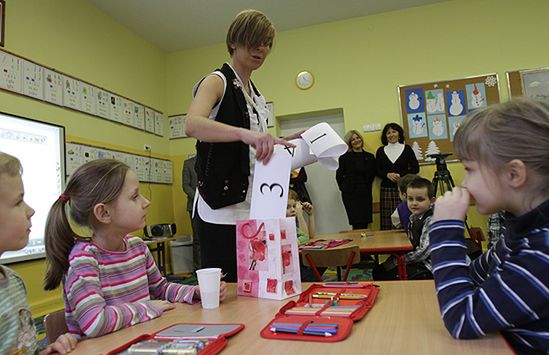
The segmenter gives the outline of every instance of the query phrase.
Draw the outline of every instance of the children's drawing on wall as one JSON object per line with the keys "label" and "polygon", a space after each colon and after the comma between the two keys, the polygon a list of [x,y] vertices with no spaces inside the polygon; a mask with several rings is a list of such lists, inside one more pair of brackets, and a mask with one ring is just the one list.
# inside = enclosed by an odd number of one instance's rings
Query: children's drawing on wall
{"label": "children's drawing on wall", "polygon": [[442,89],[435,90],[427,90],[425,94],[426,94],[426,108],[427,114],[441,114],[445,112],[444,94]]}
{"label": "children's drawing on wall", "polygon": [[406,108],[408,113],[416,113],[424,111],[424,106],[423,89],[419,88],[412,89],[406,89]]}
{"label": "children's drawing on wall", "polygon": [[409,137],[412,138],[428,137],[427,128],[426,118],[424,112],[419,112],[421,113],[408,114]]}
{"label": "children's drawing on wall", "polygon": [[438,146],[435,142],[431,140],[428,145],[427,148],[425,155],[426,156],[425,161],[435,161],[435,158],[429,157],[429,155],[432,155],[441,153],[441,152]]}
{"label": "children's drawing on wall", "polygon": [[428,115],[429,132],[429,136],[431,140],[440,139],[448,139],[446,120],[446,115]]}
{"label": "children's drawing on wall", "polygon": [[417,160],[423,160],[423,153],[421,148],[418,142],[416,141],[414,141],[411,146]]}
{"label": "children's drawing on wall", "polygon": [[544,101],[549,103],[549,69],[545,69],[532,72],[521,73],[523,84],[524,92],[525,96],[535,99]]}
{"label": "children's drawing on wall", "polygon": [[448,103],[448,112],[449,116],[460,116],[465,114],[466,110],[464,104],[465,100],[464,91],[462,90],[457,90],[453,91],[446,92],[446,100]]}
{"label": "children's drawing on wall", "polygon": [[467,104],[469,110],[472,110],[488,106],[487,105],[486,100],[486,94],[485,87],[483,83],[475,83],[466,85],[467,100],[468,106]]}
{"label": "children's drawing on wall", "polygon": [[448,120],[449,129],[450,137],[451,142],[453,142],[455,134],[455,133],[465,118],[465,116],[458,116],[456,117],[449,117]]}

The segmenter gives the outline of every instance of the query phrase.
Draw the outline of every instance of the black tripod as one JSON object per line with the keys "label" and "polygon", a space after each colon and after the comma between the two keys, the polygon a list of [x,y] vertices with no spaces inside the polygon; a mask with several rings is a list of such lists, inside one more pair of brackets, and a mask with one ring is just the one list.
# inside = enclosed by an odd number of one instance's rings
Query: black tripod
{"label": "black tripod", "polygon": [[433,154],[428,156],[435,159],[436,165],[436,170],[432,182],[434,189],[434,195],[436,196],[439,191],[441,196],[447,191],[451,191],[455,186],[453,179],[450,173],[447,168],[446,159],[452,153],[446,153],[442,154]]}

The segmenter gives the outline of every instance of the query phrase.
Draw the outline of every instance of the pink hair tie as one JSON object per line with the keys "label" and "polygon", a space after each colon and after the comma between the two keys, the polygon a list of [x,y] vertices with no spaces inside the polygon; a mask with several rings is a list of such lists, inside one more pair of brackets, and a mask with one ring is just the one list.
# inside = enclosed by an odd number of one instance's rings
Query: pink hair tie
{"label": "pink hair tie", "polygon": [[59,197],[59,198],[65,202],[67,202],[70,198],[69,196],[62,193]]}

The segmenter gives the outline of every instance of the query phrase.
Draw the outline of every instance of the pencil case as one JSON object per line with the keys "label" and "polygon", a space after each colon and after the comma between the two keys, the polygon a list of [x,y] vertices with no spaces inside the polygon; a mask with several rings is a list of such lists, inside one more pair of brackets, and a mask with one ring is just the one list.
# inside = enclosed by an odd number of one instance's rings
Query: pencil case
{"label": "pencil case", "polygon": [[244,324],[223,324],[201,323],[177,323],[151,334],[144,334],[108,352],[107,355],[158,354],[189,354],[214,355],[220,352],[227,344],[227,338],[239,332],[244,328]]}
{"label": "pencil case", "polygon": [[328,342],[335,342],[345,339],[350,333],[353,323],[363,318],[373,306],[379,290],[377,286],[370,283],[337,284],[333,283],[329,285],[314,284],[301,294],[296,301],[290,301],[282,307],[271,321],[260,332],[262,337],[270,339],[298,340]]}

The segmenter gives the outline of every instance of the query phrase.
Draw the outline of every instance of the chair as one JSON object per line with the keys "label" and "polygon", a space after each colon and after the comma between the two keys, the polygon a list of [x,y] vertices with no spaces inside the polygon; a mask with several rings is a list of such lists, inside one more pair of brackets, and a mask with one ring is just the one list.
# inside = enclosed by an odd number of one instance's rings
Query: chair
{"label": "chair", "polygon": [[341,281],[341,272],[340,267],[344,266],[346,267],[343,281],[347,281],[348,275],[351,269],[351,265],[360,263],[360,251],[359,247],[355,245],[356,246],[348,246],[338,247],[331,249],[322,249],[302,250],[301,252],[303,264],[312,268],[319,282],[323,281],[317,267],[336,267],[338,280]]}
{"label": "chair", "polygon": [[475,259],[483,253],[482,241],[486,240],[485,239],[482,230],[478,227],[468,227],[469,238],[465,238],[465,242],[467,246],[467,253],[469,257],[473,260]]}
{"label": "chair", "polygon": [[55,312],[47,314],[44,318],[44,326],[46,331],[46,335],[50,344],[56,341],[59,336],[69,331],[68,330],[65,319],[65,314],[64,310],[60,310]]}

